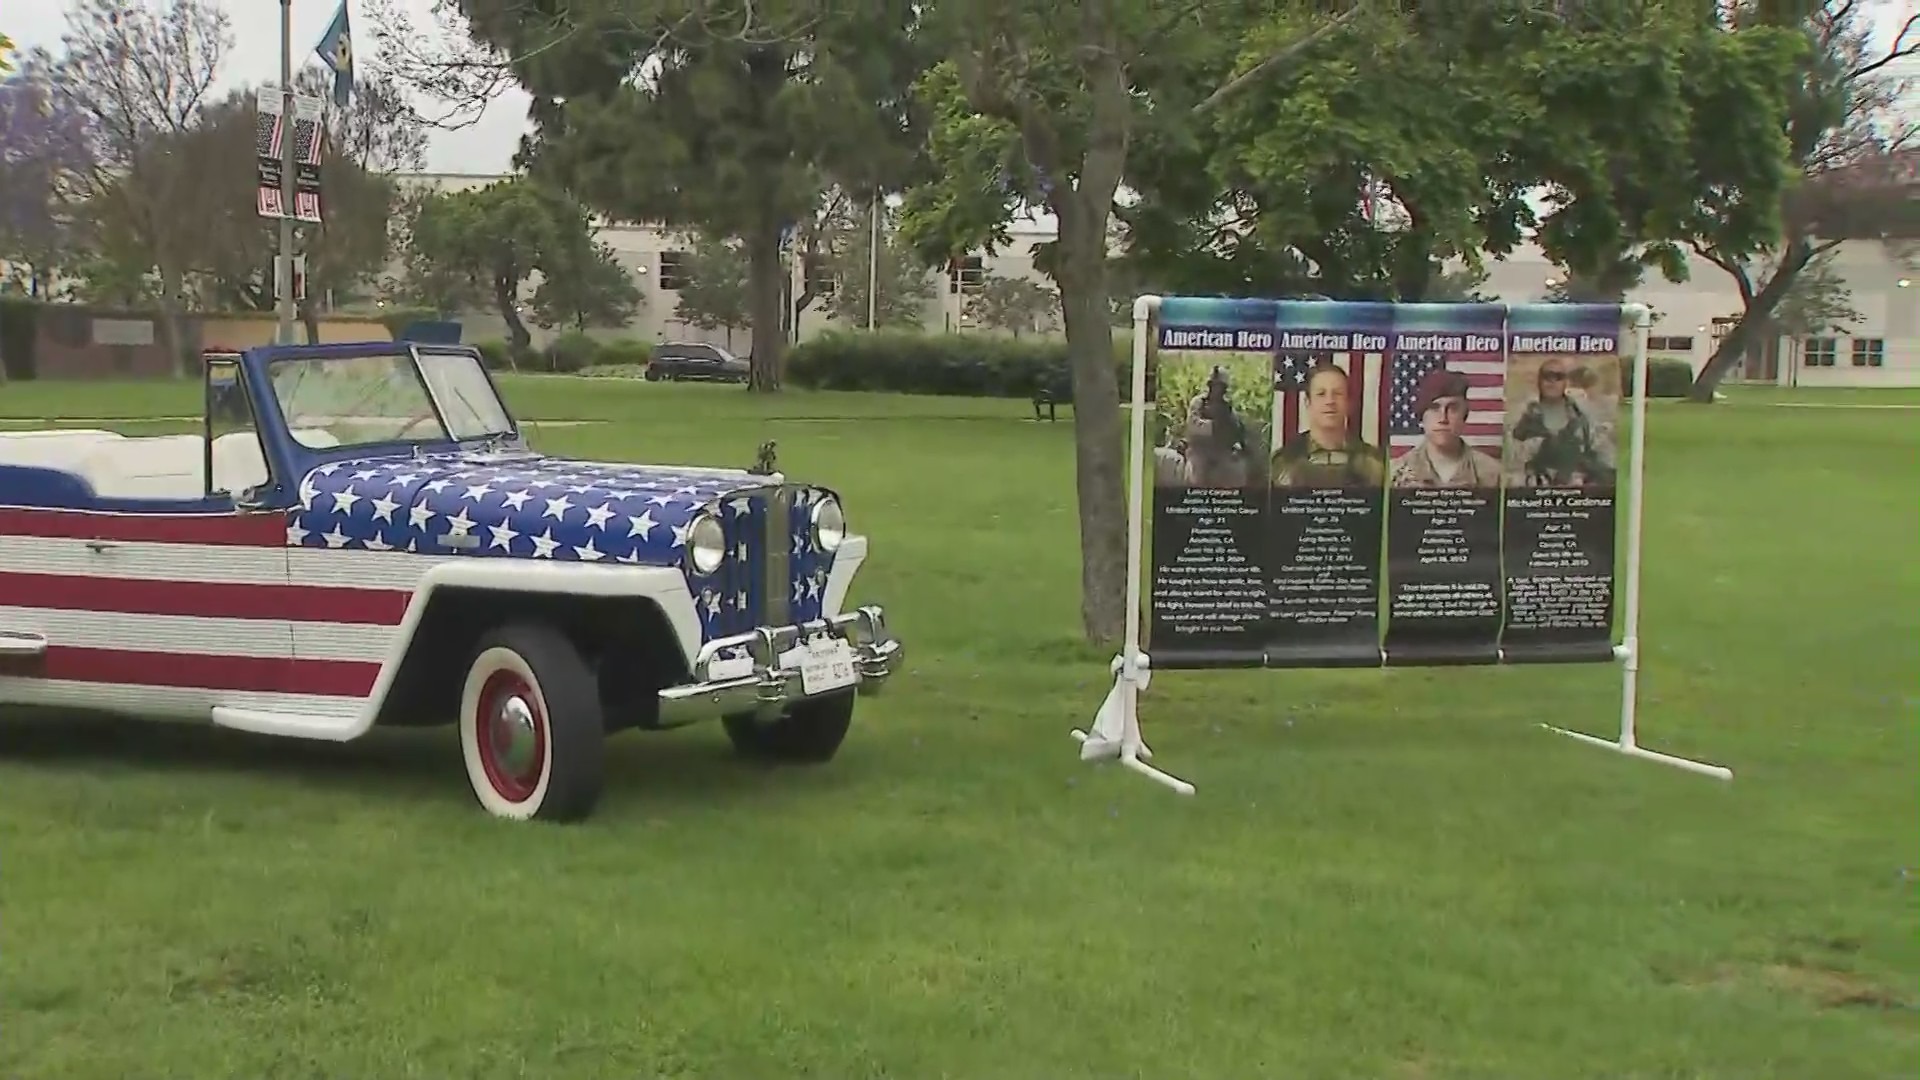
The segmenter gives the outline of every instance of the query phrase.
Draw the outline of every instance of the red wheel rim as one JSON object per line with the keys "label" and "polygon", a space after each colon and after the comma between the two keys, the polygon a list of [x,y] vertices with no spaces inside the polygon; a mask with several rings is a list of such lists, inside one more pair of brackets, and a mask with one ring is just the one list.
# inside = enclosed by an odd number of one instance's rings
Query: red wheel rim
{"label": "red wheel rim", "polygon": [[524,802],[534,794],[542,774],[546,745],[546,722],[537,697],[530,683],[516,672],[504,669],[491,673],[482,687],[473,721],[482,767],[492,788],[501,798],[514,803]]}

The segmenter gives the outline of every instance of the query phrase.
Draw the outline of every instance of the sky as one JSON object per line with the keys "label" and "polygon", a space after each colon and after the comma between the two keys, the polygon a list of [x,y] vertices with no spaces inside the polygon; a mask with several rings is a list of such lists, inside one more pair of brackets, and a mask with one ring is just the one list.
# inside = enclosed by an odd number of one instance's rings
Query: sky
{"label": "sky", "polygon": [[[425,167],[432,172],[494,174],[508,172],[521,134],[527,130],[525,119],[528,97],[515,88],[490,103],[477,122],[457,130],[431,130]],[[232,41],[214,91],[220,93],[239,86],[278,82],[280,58],[280,5],[273,0],[210,0],[227,13]],[[21,50],[42,47],[58,56],[68,10],[77,5],[71,0],[0,0],[0,27]],[[292,0],[291,22],[294,65],[321,66],[313,50],[337,11],[339,0]],[[374,58],[375,45],[364,15],[365,5],[351,0],[355,50],[363,63]],[[431,0],[397,0],[410,11],[415,27],[432,26]],[[157,0],[126,0],[127,5],[161,6]],[[422,110],[430,115],[439,115],[428,103]]]}
{"label": "sky", "polygon": [[[526,129],[527,97],[515,88],[492,101],[476,122],[457,130],[431,130],[426,165],[433,172],[495,174],[508,171],[520,136]],[[211,0],[228,13],[233,42],[216,92],[243,85],[278,81],[280,6],[272,0]],[[42,47],[58,54],[67,11],[75,0],[0,0],[0,27],[23,49]],[[292,0],[292,34],[295,64],[319,64],[312,50],[336,12],[339,0]],[[1866,0],[1866,6],[1874,11],[1882,41],[1890,40],[1908,16],[1916,13],[1920,0]],[[371,60],[376,49],[359,0],[349,0],[354,6],[356,53]],[[431,26],[431,0],[397,0],[411,11],[416,28]],[[130,4],[154,5],[158,0],[125,0]]]}

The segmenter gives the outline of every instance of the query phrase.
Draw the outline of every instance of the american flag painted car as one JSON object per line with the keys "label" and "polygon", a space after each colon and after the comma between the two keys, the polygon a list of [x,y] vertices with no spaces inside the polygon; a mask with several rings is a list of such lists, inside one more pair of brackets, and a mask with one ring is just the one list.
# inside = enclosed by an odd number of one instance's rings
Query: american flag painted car
{"label": "american flag painted car", "polygon": [[868,550],[830,488],[786,480],[767,460],[751,469],[560,460],[529,449],[474,349],[383,341],[206,354],[206,411],[199,434],[141,437],[74,428],[0,434],[0,705],[66,707],[205,722],[270,735],[351,741],[375,727],[456,723],[473,794],[488,812],[507,818],[581,819],[598,803],[604,735],[627,728],[664,729],[716,717],[744,755],[814,763],[834,756],[852,721],[855,694],[877,690],[897,667],[902,650],[878,606],[847,607],[849,587]]}

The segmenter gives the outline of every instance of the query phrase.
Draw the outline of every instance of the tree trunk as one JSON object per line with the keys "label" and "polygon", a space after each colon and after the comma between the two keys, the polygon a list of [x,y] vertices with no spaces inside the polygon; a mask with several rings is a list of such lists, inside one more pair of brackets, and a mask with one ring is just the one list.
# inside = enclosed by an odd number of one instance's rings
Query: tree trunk
{"label": "tree trunk", "polygon": [[1081,205],[1079,213],[1060,215],[1058,281],[1070,366],[1074,408],[1077,489],[1082,567],[1082,619],[1087,639],[1103,644],[1118,644],[1125,630],[1126,562],[1128,527],[1123,448],[1125,444],[1114,360],[1112,327],[1106,285],[1106,258],[1102,230],[1088,227],[1096,219],[1104,223],[1104,216]]}
{"label": "tree trunk", "polygon": [[1814,247],[1808,240],[1800,239],[1789,243],[1784,256],[1767,281],[1746,306],[1740,319],[1722,340],[1696,378],[1689,393],[1689,400],[1696,403],[1712,403],[1717,388],[1726,375],[1746,354],[1755,335],[1771,324],[1773,312],[1790,291],[1798,276],[1815,254]]}
{"label": "tree trunk", "polygon": [[752,339],[749,391],[777,392],[781,386],[785,339],[782,305],[784,268],[781,259],[778,225],[770,222],[761,226],[745,239],[749,261],[748,284],[748,302]]}
{"label": "tree trunk", "polygon": [[180,305],[179,295],[182,284],[182,273],[168,263],[162,263],[160,267],[161,281],[161,293],[159,300],[161,341],[171,360],[177,377],[186,378],[195,375],[191,359],[186,355],[185,342],[181,326],[183,315]]}
{"label": "tree trunk", "polygon": [[299,301],[297,308],[297,315],[303,326],[307,344],[320,344],[320,336],[318,319],[311,300]]}
{"label": "tree trunk", "polygon": [[509,348],[512,366],[518,371],[518,359],[530,353],[531,335],[516,311],[514,281],[504,276],[496,278],[494,288],[496,304],[509,333]]}

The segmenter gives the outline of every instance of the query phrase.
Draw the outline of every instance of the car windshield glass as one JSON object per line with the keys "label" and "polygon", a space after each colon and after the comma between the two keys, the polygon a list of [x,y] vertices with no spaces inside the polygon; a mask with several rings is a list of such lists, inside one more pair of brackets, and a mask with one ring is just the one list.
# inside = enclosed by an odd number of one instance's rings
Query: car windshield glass
{"label": "car windshield glass", "polygon": [[478,361],[466,353],[423,352],[419,369],[408,354],[280,360],[269,364],[269,378],[293,438],[310,449],[399,441],[437,441],[479,438],[511,431],[507,415]]}
{"label": "car windshield glass", "polygon": [[464,440],[511,433],[511,425],[508,415],[478,359],[468,353],[423,350],[419,352],[422,371],[455,438]]}
{"label": "car windshield glass", "polygon": [[280,360],[269,364],[269,380],[294,440],[311,449],[407,440],[444,440],[449,436],[437,417],[429,394],[408,354]]}

